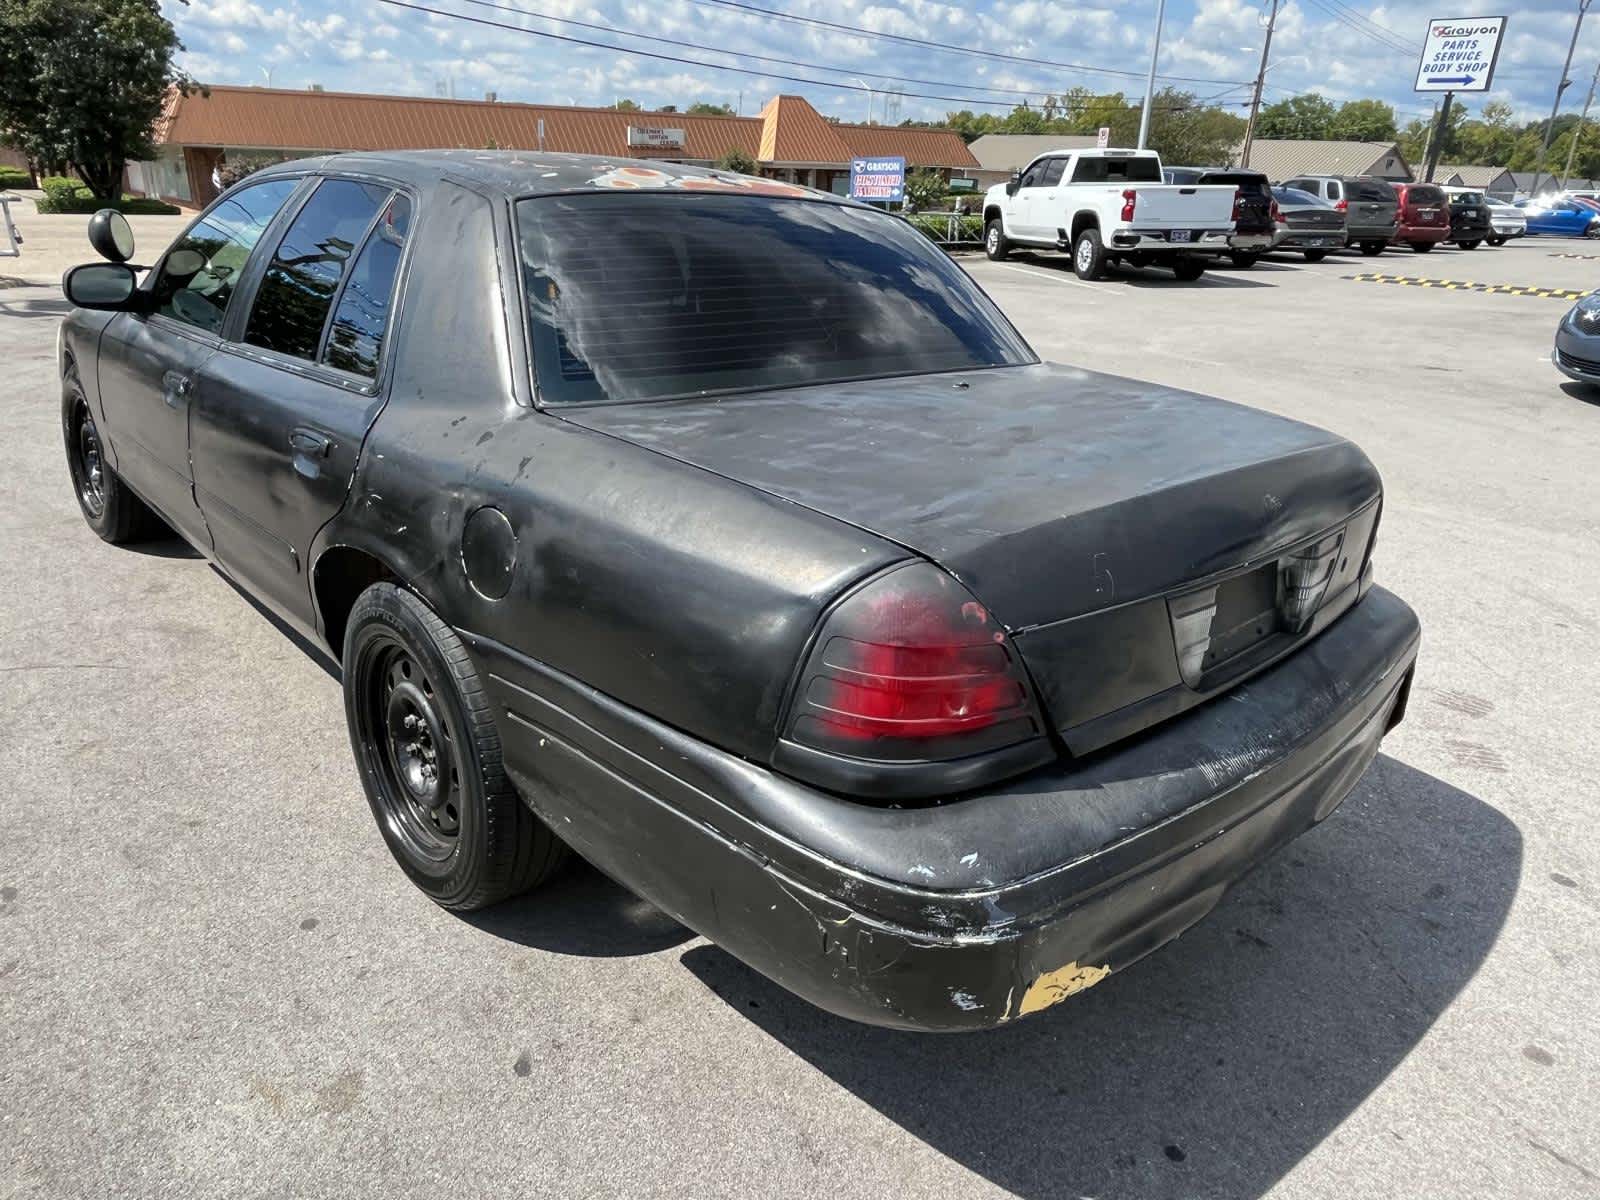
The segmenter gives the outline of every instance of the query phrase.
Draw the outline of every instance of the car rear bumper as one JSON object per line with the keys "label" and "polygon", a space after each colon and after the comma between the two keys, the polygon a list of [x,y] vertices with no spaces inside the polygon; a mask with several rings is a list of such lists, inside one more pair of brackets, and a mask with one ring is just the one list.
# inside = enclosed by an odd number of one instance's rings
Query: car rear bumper
{"label": "car rear bumper", "polygon": [[1118,227],[1112,230],[1106,244],[1107,249],[1115,253],[1137,252],[1176,253],[1182,252],[1218,254],[1228,251],[1233,233],[1230,229],[1180,228],[1155,227],[1149,228]]}
{"label": "car rear bumper", "polygon": [[585,858],[754,968],[826,1010],[872,1024],[935,1032],[996,1026],[1048,1006],[1144,956],[1197,922],[1252,866],[1329,814],[1353,787],[1404,710],[1421,633],[1414,613],[1391,593],[1376,588],[1321,636],[1266,672],[1145,734],[1078,761],[1064,761],[943,804],[907,809],[878,808],[821,793],[704,744],[485,639],[463,631],[497,708],[508,768],[534,810]]}
{"label": "car rear bumper", "polygon": [[1395,239],[1399,229],[1398,223],[1375,226],[1347,226],[1347,241],[1352,244],[1371,241],[1375,242],[1380,241],[1386,242]]}
{"label": "car rear bumper", "polygon": [[1435,225],[1411,225],[1401,224],[1395,236],[1395,240],[1406,244],[1419,243],[1437,243],[1450,237],[1451,232],[1449,226]]}
{"label": "car rear bumper", "polygon": [[1280,229],[1273,237],[1272,248],[1299,249],[1340,249],[1347,244],[1346,230],[1341,226],[1327,229],[1307,228],[1294,228]]}

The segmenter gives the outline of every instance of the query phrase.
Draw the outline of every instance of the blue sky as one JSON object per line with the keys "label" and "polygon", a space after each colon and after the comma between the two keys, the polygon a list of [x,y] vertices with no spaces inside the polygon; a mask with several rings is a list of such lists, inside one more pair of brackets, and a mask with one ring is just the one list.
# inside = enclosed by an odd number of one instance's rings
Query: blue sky
{"label": "blue sky", "polygon": [[[747,115],[778,91],[802,93],[824,112],[857,121],[884,115],[885,97],[848,89],[845,83],[901,92],[897,117],[936,118],[952,108],[1002,105],[1076,86],[1141,94],[1156,9],[1156,0],[962,0],[747,0],[748,4],[888,33],[1040,60],[1039,64],[977,57],[774,19],[711,0],[409,0],[419,6],[519,27],[496,28],[368,0],[194,0],[163,5],[187,47],[181,63],[202,82],[426,95],[479,99],[490,90],[505,100],[599,105],[628,96],[649,107],[705,100],[739,105]],[[1315,90],[1335,100],[1376,95],[1396,105],[1401,121],[1428,111],[1433,100],[1412,93],[1416,54],[1386,43],[1419,44],[1430,17],[1512,14],[1492,98],[1506,99],[1525,120],[1548,112],[1577,3],[1363,5],[1354,0],[1291,0],[1280,8],[1267,100]],[[1170,82],[1219,101],[1243,102],[1259,59],[1265,6],[1240,0],[1170,0],[1159,71],[1213,82]],[[537,37],[518,30],[534,30],[817,80],[803,83],[636,56]],[[1584,26],[1565,107],[1578,107],[1600,54],[1599,13]],[[555,18],[697,43],[715,50],[666,45],[560,24]],[[755,64],[739,55],[764,55],[817,65]],[[967,97],[969,104],[917,97],[914,92]],[[1084,65],[1134,73],[1135,77],[1083,70]],[[940,83],[891,82],[879,76],[899,76]]]}

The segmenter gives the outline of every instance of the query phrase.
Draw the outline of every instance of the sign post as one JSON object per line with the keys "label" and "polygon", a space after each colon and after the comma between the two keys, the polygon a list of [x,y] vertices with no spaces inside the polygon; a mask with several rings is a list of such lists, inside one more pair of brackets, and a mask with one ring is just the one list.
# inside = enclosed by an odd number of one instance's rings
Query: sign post
{"label": "sign post", "polygon": [[1431,182],[1442,150],[1455,92],[1487,92],[1491,84],[1507,20],[1502,16],[1434,19],[1430,21],[1418,67],[1414,91],[1426,93],[1445,93],[1427,155],[1425,181]]}
{"label": "sign post", "polygon": [[849,198],[859,200],[886,203],[900,202],[904,200],[905,158],[898,157],[856,158],[851,161]]}

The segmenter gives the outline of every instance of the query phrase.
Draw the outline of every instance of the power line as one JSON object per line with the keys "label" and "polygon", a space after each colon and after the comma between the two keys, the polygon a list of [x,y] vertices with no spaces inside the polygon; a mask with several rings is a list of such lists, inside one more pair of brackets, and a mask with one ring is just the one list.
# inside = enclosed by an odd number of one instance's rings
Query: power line
{"label": "power line", "polygon": [[1376,31],[1376,35],[1413,54],[1421,54],[1421,45],[1409,41],[1396,31],[1369,18],[1337,0],[1325,0],[1334,7],[1347,14],[1362,25]]}
{"label": "power line", "polygon": [[[1095,66],[1086,64],[1039,59],[918,38],[772,10],[738,0],[690,0],[698,4],[708,4],[744,11],[765,17],[821,27],[861,37],[890,40],[936,50],[1046,67],[1053,70],[1093,72],[1137,79],[1144,78],[1144,72]],[[1180,82],[1212,84],[1225,84],[1242,82],[1210,78],[1190,77],[1158,73],[1158,78]]]}
{"label": "power line", "polygon": [[1364,27],[1324,0],[1310,0],[1315,6],[1349,29],[1363,36],[1397,54],[1412,56],[1417,53],[1416,48],[1405,45],[1397,40]]}
{"label": "power line", "polygon": [[1028,90],[963,84],[948,80],[939,80],[876,72],[847,67],[834,67],[806,61],[760,54],[748,51],[734,51],[681,39],[630,31],[611,26],[562,17],[489,0],[460,0],[483,8],[525,16],[569,26],[690,49],[722,54],[736,54],[740,57],[765,62],[905,83],[951,87],[993,95],[1016,95],[1028,100],[1039,98],[1040,106],[1051,93],[1050,89],[1040,88]]}
{"label": "power line", "polygon": [[[872,93],[880,89],[831,80],[749,69],[652,51],[632,48],[534,29],[501,21],[438,9],[402,0],[378,0],[387,5],[482,26],[515,32],[534,37],[610,51],[615,53],[740,74],[752,77],[797,82],[820,88]],[[900,96],[995,108],[1014,108],[1016,103],[901,90]],[[1165,105],[1162,111],[1189,111],[1191,105]],[[1070,107],[1058,103],[1057,108]]]}

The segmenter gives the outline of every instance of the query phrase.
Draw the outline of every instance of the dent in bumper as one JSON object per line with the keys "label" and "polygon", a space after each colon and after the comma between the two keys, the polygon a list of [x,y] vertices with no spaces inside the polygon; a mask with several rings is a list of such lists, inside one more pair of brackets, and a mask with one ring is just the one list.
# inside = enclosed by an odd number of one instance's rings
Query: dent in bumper
{"label": "dent in bumper", "polygon": [[468,633],[499,708],[508,766],[534,809],[585,858],[785,987],[832,1012],[869,1023],[924,1030],[964,1030],[996,1025],[1050,1006],[1147,954],[1200,920],[1255,863],[1329,814],[1360,778],[1403,705],[1419,637],[1415,616],[1398,599],[1378,589],[1297,655],[1223,696],[1119,747],[1038,771],[954,803],[909,810],[878,809],[818,793],[704,745]]}

